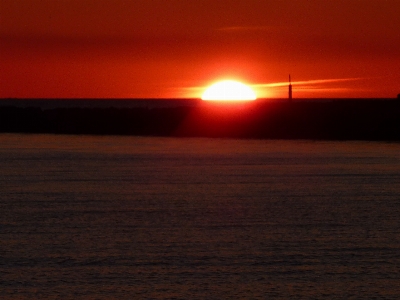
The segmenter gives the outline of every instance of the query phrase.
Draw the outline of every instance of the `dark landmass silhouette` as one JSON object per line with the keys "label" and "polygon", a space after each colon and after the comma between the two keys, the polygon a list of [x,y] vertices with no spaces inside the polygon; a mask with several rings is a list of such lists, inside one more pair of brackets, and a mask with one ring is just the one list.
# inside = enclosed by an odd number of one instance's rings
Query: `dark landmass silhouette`
{"label": "dark landmass silhouette", "polygon": [[79,107],[78,101],[74,107],[43,108],[35,105],[35,101],[29,106],[10,105],[11,99],[7,105],[0,106],[0,132],[19,133],[87,134],[98,135],[133,135],[148,136],[193,137],[247,138],[258,139],[301,139],[324,140],[355,140],[400,141],[400,101],[396,99],[387,99],[319,100],[311,101],[259,101],[236,103],[223,103],[192,100],[195,105],[188,105],[187,101],[170,106],[166,105],[158,107],[134,107],[134,103],[123,107]]}

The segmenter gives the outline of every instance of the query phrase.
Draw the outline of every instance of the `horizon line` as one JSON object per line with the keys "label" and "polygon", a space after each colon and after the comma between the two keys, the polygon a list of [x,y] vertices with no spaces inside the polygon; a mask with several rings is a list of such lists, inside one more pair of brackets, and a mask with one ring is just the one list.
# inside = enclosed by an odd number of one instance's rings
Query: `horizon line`
{"label": "horizon line", "polygon": [[[11,100],[45,100],[43,101],[50,100],[112,100],[149,100],[198,100],[205,101],[198,97],[1,97],[0,101]],[[398,99],[398,94],[393,97],[296,97],[292,100],[299,100],[316,99],[314,100],[323,99],[339,99],[337,100],[356,99]],[[278,100],[282,99],[283,100],[287,100],[287,97],[258,97],[254,100]]]}

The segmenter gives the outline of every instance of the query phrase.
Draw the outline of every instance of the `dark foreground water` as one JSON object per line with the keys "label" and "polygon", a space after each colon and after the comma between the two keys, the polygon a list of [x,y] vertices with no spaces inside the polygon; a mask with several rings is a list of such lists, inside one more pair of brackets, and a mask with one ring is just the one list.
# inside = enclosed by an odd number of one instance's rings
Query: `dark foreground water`
{"label": "dark foreground water", "polygon": [[400,299],[400,144],[368,142],[328,142],[112,137],[0,134],[0,299]]}

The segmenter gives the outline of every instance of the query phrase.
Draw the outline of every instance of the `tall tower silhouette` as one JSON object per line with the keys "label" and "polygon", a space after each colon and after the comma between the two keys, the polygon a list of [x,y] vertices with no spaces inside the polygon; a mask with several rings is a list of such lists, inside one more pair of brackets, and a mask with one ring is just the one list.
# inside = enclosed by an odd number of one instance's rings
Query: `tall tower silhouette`
{"label": "tall tower silhouette", "polygon": [[292,100],[292,90],[291,77],[289,73],[289,79],[288,94],[288,99],[290,103]]}

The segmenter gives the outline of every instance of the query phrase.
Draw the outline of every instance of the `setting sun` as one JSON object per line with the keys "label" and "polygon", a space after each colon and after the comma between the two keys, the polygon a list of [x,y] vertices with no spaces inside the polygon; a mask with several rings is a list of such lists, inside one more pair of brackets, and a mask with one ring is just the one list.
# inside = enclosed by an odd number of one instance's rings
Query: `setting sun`
{"label": "setting sun", "polygon": [[235,81],[231,80],[225,80],[216,83],[212,85],[206,89],[202,96],[202,100],[212,100],[235,101],[242,101],[255,100],[256,96],[255,92],[248,86],[240,82]]}

